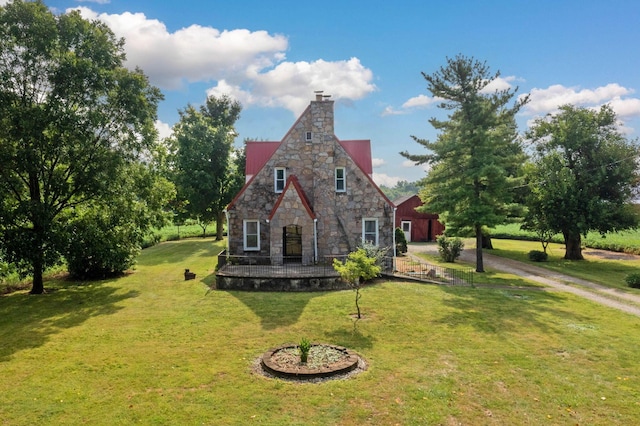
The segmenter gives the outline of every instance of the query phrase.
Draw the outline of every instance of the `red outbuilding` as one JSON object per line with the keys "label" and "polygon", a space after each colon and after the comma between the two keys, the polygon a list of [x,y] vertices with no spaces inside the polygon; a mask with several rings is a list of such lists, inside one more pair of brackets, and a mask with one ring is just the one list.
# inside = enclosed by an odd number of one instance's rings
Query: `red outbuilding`
{"label": "red outbuilding", "polygon": [[439,216],[437,214],[423,213],[418,213],[415,208],[424,205],[418,195],[408,195],[395,200],[394,204],[397,208],[396,212],[395,227],[400,227],[403,231],[408,242],[422,242],[433,241],[444,232],[444,226],[438,220]]}

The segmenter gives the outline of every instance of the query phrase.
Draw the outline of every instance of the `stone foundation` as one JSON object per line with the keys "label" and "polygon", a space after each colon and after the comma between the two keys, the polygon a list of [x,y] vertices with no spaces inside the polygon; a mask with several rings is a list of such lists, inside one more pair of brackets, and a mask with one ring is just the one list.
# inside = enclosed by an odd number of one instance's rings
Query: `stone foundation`
{"label": "stone foundation", "polygon": [[239,277],[218,275],[216,278],[216,288],[223,290],[262,291],[280,292],[319,291],[343,290],[351,288],[347,284],[338,277],[309,277],[289,278],[267,277]]}

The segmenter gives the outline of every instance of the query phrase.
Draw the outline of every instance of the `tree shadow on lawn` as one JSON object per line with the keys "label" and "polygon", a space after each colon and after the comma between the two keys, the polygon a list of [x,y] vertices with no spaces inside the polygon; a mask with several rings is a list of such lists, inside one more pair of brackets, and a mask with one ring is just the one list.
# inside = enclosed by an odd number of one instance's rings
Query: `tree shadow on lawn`
{"label": "tree shadow on lawn", "polygon": [[[215,241],[215,238],[209,237],[207,238],[193,238],[163,242],[143,250],[137,261],[138,266],[154,266],[162,264],[176,264],[183,263],[188,259],[193,257],[196,262],[198,257],[210,259],[211,268],[215,267],[217,260],[216,256],[225,248],[225,241]],[[185,264],[183,268],[196,268]]]}
{"label": "tree shadow on lawn", "polygon": [[340,328],[327,333],[327,335],[331,340],[329,343],[355,350],[369,349],[373,347],[373,345],[376,340],[372,335],[366,336],[357,328],[357,321],[355,321],[352,328]]}
{"label": "tree shadow on lawn", "polygon": [[321,295],[321,292],[260,292],[229,290],[213,290],[216,291],[224,291],[233,296],[249,308],[261,319],[261,325],[264,330],[272,330],[281,327],[285,327],[297,323],[301,315],[305,308],[312,299]]}
{"label": "tree shadow on lawn", "polygon": [[443,287],[444,291],[454,296],[443,300],[443,305],[450,307],[452,312],[433,322],[450,326],[469,325],[481,332],[498,334],[506,332],[517,332],[529,329],[536,328],[545,333],[562,332],[551,326],[548,316],[554,316],[572,320],[576,322],[590,321],[591,317],[580,314],[570,308],[564,308],[563,304],[567,301],[567,296],[561,293],[534,289],[530,290],[509,289],[467,288]]}
{"label": "tree shadow on lawn", "polygon": [[50,336],[68,328],[75,327],[92,317],[113,314],[123,308],[116,305],[119,301],[138,296],[137,290],[116,294],[119,288],[103,285],[112,281],[102,281],[80,285],[73,283],[65,283],[65,287],[51,289],[49,293],[41,295],[31,295],[22,292],[0,297],[0,363],[10,360],[12,355],[22,350],[35,348],[44,345],[48,340]]}

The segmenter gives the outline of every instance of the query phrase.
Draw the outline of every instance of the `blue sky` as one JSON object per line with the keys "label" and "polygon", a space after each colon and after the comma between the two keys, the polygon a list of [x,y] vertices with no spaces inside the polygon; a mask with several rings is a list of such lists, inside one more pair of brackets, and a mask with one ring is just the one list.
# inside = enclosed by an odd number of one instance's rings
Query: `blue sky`
{"label": "blue sky", "polygon": [[494,70],[502,73],[495,87],[518,87],[518,95],[531,94],[531,101],[518,116],[519,130],[524,131],[533,118],[555,111],[560,104],[571,103],[592,108],[609,102],[619,115],[621,128],[631,139],[640,135],[640,1],[631,0],[452,1],[440,0],[354,1],[344,0],[302,1],[184,0],[179,2],[151,0],[52,0],[44,2],[57,13],[80,7],[84,17],[106,21],[118,36],[125,37],[128,66],[140,66],[166,96],[159,108],[158,129],[166,136],[186,104],[201,105],[208,94],[231,94],[243,103],[243,113],[237,124],[239,145],[244,138],[280,140],[313,96],[314,90],[322,90],[336,101],[336,136],[341,139],[371,139],[375,182],[392,186],[399,180],[414,181],[426,175],[423,169],[407,162],[398,152],[422,153],[422,148],[409,135],[432,139],[437,135],[426,120],[441,113],[434,104],[421,73],[432,74],[449,58],[461,53],[486,62]]}

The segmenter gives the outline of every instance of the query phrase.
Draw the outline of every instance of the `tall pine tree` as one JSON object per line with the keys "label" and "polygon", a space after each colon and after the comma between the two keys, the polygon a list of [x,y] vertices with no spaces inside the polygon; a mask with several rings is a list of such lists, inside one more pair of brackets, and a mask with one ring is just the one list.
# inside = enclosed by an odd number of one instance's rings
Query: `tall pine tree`
{"label": "tall pine tree", "polygon": [[508,106],[515,94],[515,90],[508,89],[491,91],[486,88],[501,75],[498,71],[492,75],[487,64],[459,54],[454,58],[447,58],[447,65],[430,75],[422,73],[427,82],[427,88],[435,98],[440,100],[439,108],[450,111],[447,120],[432,118],[428,121],[439,133],[435,142],[411,136],[417,142],[428,150],[428,154],[414,155],[405,151],[399,154],[419,164],[428,164],[432,167],[421,183],[420,197],[424,203],[420,210],[438,213],[446,226],[448,235],[472,230],[476,238],[476,272],[484,272],[482,249],[483,228],[495,226],[505,221],[512,197],[509,187],[513,185],[524,156],[518,138],[514,116],[528,100],[528,96],[516,101],[512,106]]}

